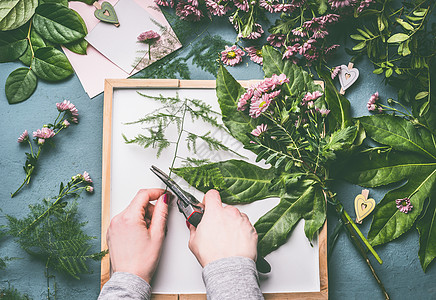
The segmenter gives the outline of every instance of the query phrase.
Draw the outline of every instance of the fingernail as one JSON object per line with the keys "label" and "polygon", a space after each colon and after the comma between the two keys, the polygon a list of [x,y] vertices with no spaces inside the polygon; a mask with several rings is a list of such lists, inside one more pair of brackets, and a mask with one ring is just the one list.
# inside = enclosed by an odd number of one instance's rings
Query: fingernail
{"label": "fingernail", "polygon": [[163,200],[165,204],[168,204],[168,194],[164,194],[163,196]]}
{"label": "fingernail", "polygon": [[190,229],[191,224],[190,224],[188,220],[186,220],[186,224],[188,229]]}

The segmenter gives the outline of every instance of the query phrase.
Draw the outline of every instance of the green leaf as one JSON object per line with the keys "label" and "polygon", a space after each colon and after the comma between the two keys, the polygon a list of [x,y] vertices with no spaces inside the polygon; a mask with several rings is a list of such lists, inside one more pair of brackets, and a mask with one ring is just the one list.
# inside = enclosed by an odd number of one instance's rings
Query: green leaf
{"label": "green leaf", "polygon": [[0,32],[0,63],[12,61],[16,60],[18,58],[26,51],[28,43],[26,39],[26,34],[23,28],[18,29],[6,32]]}
{"label": "green leaf", "polygon": [[404,41],[408,39],[409,39],[410,36],[406,34],[402,33],[398,33],[390,37],[387,41],[387,43],[399,43]]}
{"label": "green leaf", "polygon": [[[39,0],[39,5],[40,5],[48,3],[53,3],[62,5],[68,7],[68,0]],[[90,4],[92,4],[91,2]]]}
{"label": "green leaf", "polygon": [[58,50],[51,47],[44,47],[39,49],[35,53],[35,57],[32,63],[31,67],[35,74],[42,79],[49,81],[57,81],[62,80],[66,78],[74,72],[67,58],[63,53]]}
{"label": "green leaf", "polygon": [[335,131],[333,130],[343,129],[352,124],[350,110],[350,102],[342,95],[338,91],[333,84],[333,83],[328,75],[323,75],[322,77],[325,82],[325,99],[331,112],[329,113],[328,117],[329,131]]}
{"label": "green leaf", "polygon": [[428,265],[433,261],[436,256],[436,201],[430,197],[429,203],[422,217],[417,221],[416,227],[419,233],[420,237],[419,243],[420,247],[418,253],[422,269],[426,272]]}
{"label": "green leaf", "polygon": [[385,28],[384,19],[383,21],[383,16],[384,15],[380,14],[377,19],[378,27],[379,31],[382,32]]}
{"label": "green leaf", "polygon": [[7,99],[10,104],[18,103],[23,101],[27,99],[32,95],[36,88],[37,84],[37,79],[35,75],[31,69],[27,68],[19,68],[12,72],[8,77],[6,81],[5,87],[5,91]]}
{"label": "green leaf", "polygon": [[427,113],[429,111],[430,107],[430,102],[428,101],[426,101],[421,107],[419,111],[419,117],[421,117]]}
{"label": "green leaf", "polygon": [[96,1],[94,0],[76,0],[76,1],[85,3],[89,5],[91,5]]}
{"label": "green leaf", "polygon": [[391,146],[394,149],[401,151],[408,151],[423,155],[431,159],[436,159],[436,150],[432,141],[432,137],[428,130],[424,130],[423,128],[415,128],[412,123],[404,119],[390,115],[378,115],[374,116],[367,116],[359,118],[361,123],[370,137],[377,142],[382,144]]}
{"label": "green leaf", "polygon": [[206,192],[212,188],[216,188],[212,178],[209,180],[203,180],[208,171],[219,169],[219,170],[224,181],[220,189],[220,194],[223,202],[230,204],[245,204],[271,197],[279,197],[279,192],[270,190],[271,180],[274,176],[274,168],[264,169],[257,166],[241,160],[229,160],[221,162],[209,164],[198,167],[192,167],[178,168],[174,169],[174,173],[182,178],[202,192]]}
{"label": "green leaf", "polygon": [[352,50],[357,51],[363,49],[366,45],[366,41],[364,41],[356,45],[352,48]]}
{"label": "green leaf", "polygon": [[245,113],[237,110],[237,105],[240,97],[246,90],[239,84],[225,68],[221,65],[218,71],[216,92],[221,111],[223,122],[233,137],[234,137],[245,145],[250,145],[250,139],[246,134],[250,132],[257,126],[256,119],[252,118]]}
{"label": "green leaf", "polygon": [[40,5],[36,10],[33,20],[33,26],[41,36],[51,42],[59,44],[65,44],[74,42],[82,38],[84,38],[87,33],[86,29],[83,26],[83,21],[79,15],[74,11],[62,5],[58,4],[49,3]]}
{"label": "green leaf", "polygon": [[328,8],[327,4],[327,0],[317,0],[318,4],[318,13],[319,15],[323,15],[327,10]]}
{"label": "green leaf", "polygon": [[263,62],[263,69],[266,77],[270,77],[274,74],[278,75],[282,74],[282,73],[286,75],[290,82],[285,84],[286,88],[285,91],[287,95],[298,95],[305,91],[308,92],[312,92],[316,90],[320,91],[322,90],[320,86],[315,84],[309,74],[300,67],[297,66],[289,60],[282,60],[282,56],[280,52],[272,47],[267,45],[262,48]]}
{"label": "green leaf", "polygon": [[330,136],[327,143],[324,147],[325,150],[330,150],[337,151],[346,150],[352,145],[356,138],[358,133],[358,126],[354,125],[355,126],[349,126],[345,128],[334,131]]}
{"label": "green leaf", "polygon": [[388,78],[393,74],[393,69],[391,68],[387,68],[385,73],[385,77]]}
{"label": "green leaf", "polygon": [[350,35],[350,39],[351,38],[355,40],[359,40],[364,41],[367,40],[362,36],[358,34],[354,34]]}
{"label": "green leaf", "polygon": [[357,31],[363,35],[364,37],[369,39],[370,38],[372,37],[365,31],[359,28],[357,28]]}
{"label": "green leaf", "polygon": [[427,9],[421,8],[416,9],[414,12],[413,10],[413,15],[418,16],[416,17],[421,17],[425,16],[426,12],[427,14]]}
{"label": "green leaf", "polygon": [[81,39],[81,40],[69,44],[65,44],[64,46],[71,51],[78,54],[85,55],[86,55],[87,51],[88,43],[85,39]]}
{"label": "green leaf", "polygon": [[423,91],[421,92],[420,92],[415,96],[415,100],[419,100],[424,98],[428,96],[429,95],[428,91]]}
{"label": "green leaf", "polygon": [[383,68],[378,68],[374,70],[373,73],[375,74],[379,74],[383,73]]}
{"label": "green leaf", "polygon": [[403,20],[404,19],[397,18],[396,21],[405,29],[410,31],[415,29],[414,28],[410,23],[409,23]]}
{"label": "green leaf", "polygon": [[29,21],[38,5],[38,0],[0,0],[0,31],[12,30],[17,28],[23,25],[28,21]]}
{"label": "green leaf", "polygon": [[324,223],[326,214],[325,209],[325,201],[320,187],[316,185],[315,181],[308,179],[303,179],[292,184],[289,189],[293,191],[282,196],[279,204],[259,219],[254,225],[258,234],[258,254],[262,257],[270,253],[286,242],[287,238],[300,219],[305,219],[305,233],[309,240],[313,239],[314,235],[321,227]]}
{"label": "green leaf", "polygon": [[[37,49],[48,46],[38,33],[35,30],[31,29],[31,40],[33,51],[39,50]],[[29,46],[22,56],[19,58],[21,62],[23,62],[25,65],[30,66],[32,61],[32,52]]]}

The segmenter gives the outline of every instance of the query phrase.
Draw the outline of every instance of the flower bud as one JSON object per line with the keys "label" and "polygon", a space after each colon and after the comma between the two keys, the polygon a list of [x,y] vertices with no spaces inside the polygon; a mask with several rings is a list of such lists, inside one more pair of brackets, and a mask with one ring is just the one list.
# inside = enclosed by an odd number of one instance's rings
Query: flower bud
{"label": "flower bud", "polygon": [[45,143],[45,139],[41,138],[40,139],[39,137],[38,142],[39,145],[43,145]]}
{"label": "flower bud", "polygon": [[89,186],[86,186],[85,190],[90,193],[93,193],[94,189],[92,186],[88,185]]}

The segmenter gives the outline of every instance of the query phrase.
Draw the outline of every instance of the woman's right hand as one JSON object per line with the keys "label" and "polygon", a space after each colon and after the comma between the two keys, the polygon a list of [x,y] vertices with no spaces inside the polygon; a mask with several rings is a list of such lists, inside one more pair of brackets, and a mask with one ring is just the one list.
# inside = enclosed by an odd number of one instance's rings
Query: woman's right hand
{"label": "woman's right hand", "polygon": [[247,215],[241,212],[236,208],[230,205],[223,207],[219,193],[215,190],[210,190],[205,195],[203,201],[205,207],[203,217],[196,229],[193,225],[189,225],[190,233],[189,247],[203,268],[211,262],[223,258],[235,256],[240,256],[249,258],[256,261],[257,255],[257,232],[249,220]]}

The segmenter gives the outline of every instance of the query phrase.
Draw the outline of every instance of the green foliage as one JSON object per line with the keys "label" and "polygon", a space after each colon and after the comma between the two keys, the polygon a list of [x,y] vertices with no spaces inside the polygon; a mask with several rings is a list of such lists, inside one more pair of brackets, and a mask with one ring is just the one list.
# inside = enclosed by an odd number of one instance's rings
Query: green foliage
{"label": "green foliage", "polygon": [[59,81],[65,79],[73,73],[73,69],[64,53],[56,48],[63,44],[72,51],[81,54],[86,54],[87,42],[83,39],[87,33],[86,25],[78,13],[68,8],[67,1],[47,1],[28,0],[24,1],[18,0],[3,0],[0,5],[0,62],[14,61],[18,59],[30,68],[20,68],[12,72],[9,76],[5,87],[7,100],[10,104],[24,101],[32,95],[37,85],[37,77],[49,81]]}
{"label": "green foliage", "polygon": [[4,288],[0,288],[0,299],[3,300],[27,300],[31,299],[28,295],[20,293],[18,290],[9,284],[8,283],[8,287]]}
{"label": "green foliage", "polygon": [[[139,134],[133,138],[129,138],[123,135],[125,142],[129,144],[137,144],[145,148],[151,147],[157,149],[157,156],[159,157],[164,149],[168,148],[172,144],[178,144],[183,134],[188,150],[197,153],[198,149],[198,143],[202,143],[206,145],[210,151],[218,151],[220,150],[232,152],[238,155],[225,145],[221,141],[214,137],[210,131],[204,134],[199,134],[184,129],[185,118],[189,117],[193,122],[200,121],[209,124],[214,128],[221,131],[226,131],[224,126],[218,122],[219,113],[215,112],[211,106],[200,100],[196,99],[180,99],[178,94],[174,97],[165,97],[161,95],[157,97],[138,93],[142,96],[160,102],[162,106],[146,115],[141,119],[125,124],[127,125],[138,124],[145,124],[149,126],[144,129],[148,134]],[[165,133],[169,130],[173,130],[174,125],[177,129],[179,138],[177,142],[168,140]]]}
{"label": "green foliage", "polygon": [[270,189],[271,185],[271,180],[274,175],[274,168],[264,169],[257,166],[241,160],[229,160],[227,161],[213,163],[196,167],[174,168],[174,173],[184,179],[190,184],[202,192],[206,192],[212,188],[219,189],[222,201],[229,204],[245,204],[271,197],[277,197],[281,192]]}
{"label": "green foliage", "polygon": [[436,256],[436,202],[430,198],[428,205],[422,216],[418,221],[416,225],[418,231],[420,236],[420,242],[419,240],[420,247],[418,253],[422,268],[425,272],[430,264]]}
{"label": "green foliage", "polygon": [[107,252],[89,253],[92,246],[89,242],[95,238],[84,233],[82,228],[86,223],[80,221],[78,216],[77,203],[74,201],[68,205],[66,199],[72,196],[77,198],[79,191],[86,188],[86,186],[78,187],[82,182],[87,183],[82,179],[73,179],[65,186],[61,183],[59,195],[54,199],[43,199],[42,203],[29,206],[30,212],[27,216],[22,219],[7,215],[8,223],[8,232],[11,236],[16,237],[18,242],[23,249],[31,255],[46,262],[47,268],[52,268],[56,270],[61,271],[77,279],[80,279],[80,274],[89,273],[88,265],[89,260],[100,260]]}
{"label": "green foliage", "polygon": [[352,124],[350,109],[350,103],[344,96],[340,94],[336,88],[328,75],[321,73],[325,83],[325,100],[327,103],[330,110],[331,110],[328,119],[329,128],[333,130],[336,129],[343,129]]}
{"label": "green foliage", "polygon": [[[405,119],[388,115],[379,115],[359,118],[369,137],[381,144],[386,146],[383,152],[378,148],[365,150],[362,154],[352,159],[356,162],[352,167],[348,166],[344,177],[354,183],[367,187],[376,187],[406,181],[401,186],[388,192],[376,207],[368,238],[373,246],[386,243],[401,236],[413,227],[421,212],[426,211],[420,221],[416,224],[421,236],[419,255],[424,271],[433,259],[436,248],[434,233],[434,223],[427,221],[434,212],[434,199],[430,196],[435,192],[436,182],[436,159],[435,138],[428,129],[421,127],[415,128],[411,122]],[[409,198],[413,208],[410,212],[406,214],[397,209],[395,200],[405,198]],[[430,198],[430,203],[425,211],[425,201]]]}

